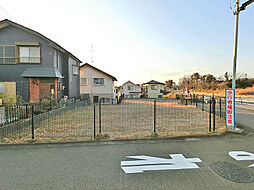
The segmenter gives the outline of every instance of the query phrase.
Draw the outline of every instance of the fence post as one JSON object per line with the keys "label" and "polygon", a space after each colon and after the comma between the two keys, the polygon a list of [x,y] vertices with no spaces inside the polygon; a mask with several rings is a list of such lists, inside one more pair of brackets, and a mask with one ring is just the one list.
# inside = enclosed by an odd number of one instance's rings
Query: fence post
{"label": "fence post", "polygon": [[8,124],[11,123],[11,107],[9,106],[7,106],[8,110]]}
{"label": "fence post", "polygon": [[202,95],[202,111],[204,111],[204,95]]}
{"label": "fence post", "polygon": [[96,138],[96,105],[94,103],[94,138]]}
{"label": "fence post", "polygon": [[26,103],[26,118],[28,118],[28,108]]}
{"label": "fence post", "polygon": [[187,94],[185,98],[187,99],[185,99],[186,101],[186,107],[188,105]]}
{"label": "fence post", "polygon": [[216,109],[215,111],[216,107],[215,108],[216,101],[214,97],[213,98],[213,131],[215,131],[215,126],[216,122],[215,124],[216,120],[215,122],[216,117],[215,119]]}
{"label": "fence post", "polygon": [[192,98],[194,97],[191,95],[190,94],[191,102],[190,104],[192,105],[193,101]]}
{"label": "fence post", "polygon": [[211,132],[211,98],[209,101],[209,132]]}
{"label": "fence post", "polygon": [[11,108],[11,123],[15,122],[14,121],[14,110],[13,106],[11,106],[12,110]]}
{"label": "fence post", "polygon": [[5,122],[8,123],[9,123],[9,109],[7,105],[5,108],[6,112],[5,116],[6,114],[6,117]]}
{"label": "fence post", "polygon": [[48,103],[49,109],[49,111],[52,111],[52,102],[53,101],[49,100],[49,105]]}
{"label": "fence post", "polygon": [[32,139],[34,139],[34,105],[32,105]]}
{"label": "fence post", "polygon": [[13,112],[14,110],[14,122],[16,122],[17,118],[16,112],[17,110],[17,106],[15,105],[16,106],[12,106],[14,107]]}
{"label": "fence post", "polygon": [[221,96],[220,98],[220,108],[219,106],[220,112],[220,119],[221,117],[221,102],[222,104],[221,100]]}
{"label": "fence post", "polygon": [[99,99],[99,132],[101,135],[101,101]]}
{"label": "fence post", "polygon": [[154,135],[156,132],[156,100],[154,100]]}

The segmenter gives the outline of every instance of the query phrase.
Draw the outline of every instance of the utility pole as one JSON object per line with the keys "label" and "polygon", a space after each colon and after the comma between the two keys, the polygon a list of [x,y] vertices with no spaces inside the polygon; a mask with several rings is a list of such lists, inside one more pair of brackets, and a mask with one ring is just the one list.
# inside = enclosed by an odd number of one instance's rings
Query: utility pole
{"label": "utility pole", "polygon": [[236,70],[237,56],[238,40],[238,29],[239,15],[240,11],[241,11],[245,10],[247,6],[253,3],[254,3],[254,0],[248,0],[247,2],[243,3],[241,7],[239,7],[239,2],[240,4],[239,0],[236,0],[235,13],[234,11],[235,17],[235,31],[234,46],[234,50],[233,67],[233,72],[232,85],[232,89],[235,89],[236,87]]}
{"label": "utility pole", "polygon": [[239,14],[240,13],[239,6],[239,0],[236,0],[235,13],[234,12],[235,16],[235,29],[234,46],[234,50],[233,67],[233,72],[232,85],[232,89],[235,89],[236,87],[236,70],[237,56],[238,40],[238,30]]}

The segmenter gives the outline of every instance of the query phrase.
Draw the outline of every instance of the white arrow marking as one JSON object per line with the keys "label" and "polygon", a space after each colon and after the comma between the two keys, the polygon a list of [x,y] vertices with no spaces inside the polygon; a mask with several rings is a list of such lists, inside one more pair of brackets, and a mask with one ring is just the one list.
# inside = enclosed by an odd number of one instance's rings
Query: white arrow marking
{"label": "white arrow marking", "polygon": [[[238,161],[254,161],[254,154],[249,152],[243,151],[232,151],[228,153],[231,157]],[[254,167],[254,164],[251,165],[247,167]]]}
{"label": "white arrow marking", "polygon": [[251,165],[247,167],[254,167],[254,164]]}
{"label": "white arrow marking", "polygon": [[[167,170],[191,169],[195,169],[199,168],[194,162],[203,162],[198,158],[186,158],[181,154],[170,154],[170,155],[172,159],[167,159],[154,157],[146,156],[126,156],[129,158],[136,159],[140,159],[142,160],[134,161],[122,161],[120,165],[125,167],[120,167],[124,170],[125,173],[143,173],[143,171]],[[162,164],[169,164],[167,165],[160,165]],[[127,166],[132,166],[130,167],[126,167]]]}

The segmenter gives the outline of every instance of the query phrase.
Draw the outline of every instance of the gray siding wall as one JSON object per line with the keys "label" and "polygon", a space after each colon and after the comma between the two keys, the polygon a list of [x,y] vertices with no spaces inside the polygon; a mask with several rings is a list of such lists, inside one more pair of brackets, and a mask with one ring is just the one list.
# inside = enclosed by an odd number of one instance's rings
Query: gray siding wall
{"label": "gray siding wall", "polygon": [[[21,29],[12,26],[8,26],[0,30],[0,45],[15,45],[15,42],[40,42],[41,58],[41,64],[8,64],[10,65],[4,64],[0,64],[0,81],[28,81],[27,79],[20,76],[26,69],[31,66],[36,67],[49,67],[54,68],[54,50],[51,43],[39,37]],[[80,95],[79,88],[80,90],[79,83],[79,76],[72,76],[72,68],[73,60],[77,65],[78,63],[72,59],[70,60],[68,55],[57,50],[60,60],[59,64],[58,69],[64,78],[59,80],[64,84],[65,88],[63,92],[57,91],[60,98],[65,95],[69,97],[75,97]],[[26,92],[22,92],[27,88],[19,88],[20,85],[17,85],[17,90],[18,94],[22,95],[29,99],[29,90]]]}
{"label": "gray siding wall", "polygon": [[[68,72],[67,68],[69,67],[67,67],[68,61],[67,56],[63,53],[60,52],[60,51],[54,50],[57,51],[59,62],[58,69],[60,73],[61,73],[64,78],[60,79],[58,79],[58,81],[63,83],[61,84],[66,87],[67,85],[68,87],[68,78],[65,76],[68,76]],[[58,98],[63,98],[63,96],[68,96],[68,90],[67,92],[64,88],[64,91],[58,91]]]}
{"label": "gray siding wall", "polygon": [[0,30],[0,44],[3,45],[14,45],[16,41],[27,42],[38,42],[40,43],[41,53],[41,64],[21,64],[11,65],[0,64],[0,81],[22,81],[26,80],[24,78],[20,76],[24,71],[27,67],[34,66],[38,66],[53,67],[53,49],[49,44],[48,42],[38,37],[20,29],[16,28],[12,26],[8,26]]}
{"label": "gray siding wall", "polygon": [[73,65],[79,66],[79,63],[70,57],[69,56],[68,63],[68,70],[69,74],[68,72],[69,82],[69,87],[68,92],[69,90],[69,97],[71,97],[69,98],[76,97],[80,96],[80,77],[78,72],[78,75],[73,75]]}

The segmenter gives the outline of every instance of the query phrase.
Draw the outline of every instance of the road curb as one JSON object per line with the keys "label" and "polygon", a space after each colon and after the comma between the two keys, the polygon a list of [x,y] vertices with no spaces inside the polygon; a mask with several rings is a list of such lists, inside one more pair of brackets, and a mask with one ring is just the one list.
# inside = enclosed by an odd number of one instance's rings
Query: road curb
{"label": "road curb", "polygon": [[225,132],[223,133],[212,133],[208,135],[196,135],[184,136],[166,137],[161,138],[157,137],[146,138],[136,139],[109,139],[111,140],[105,139],[101,139],[82,141],[64,141],[46,142],[37,142],[36,140],[30,141],[29,141],[26,143],[10,143],[0,144],[0,147],[7,146],[16,146],[35,145],[55,145],[60,144],[58,145],[65,144],[76,144],[81,143],[88,144],[99,143],[110,144],[116,142],[124,142],[143,141],[151,141],[170,140],[181,140],[186,141],[186,139],[196,138],[209,137],[222,136],[226,133]]}
{"label": "road curb", "polygon": [[231,133],[241,134],[246,130],[235,127],[235,130],[230,128],[227,128],[226,132]]}

